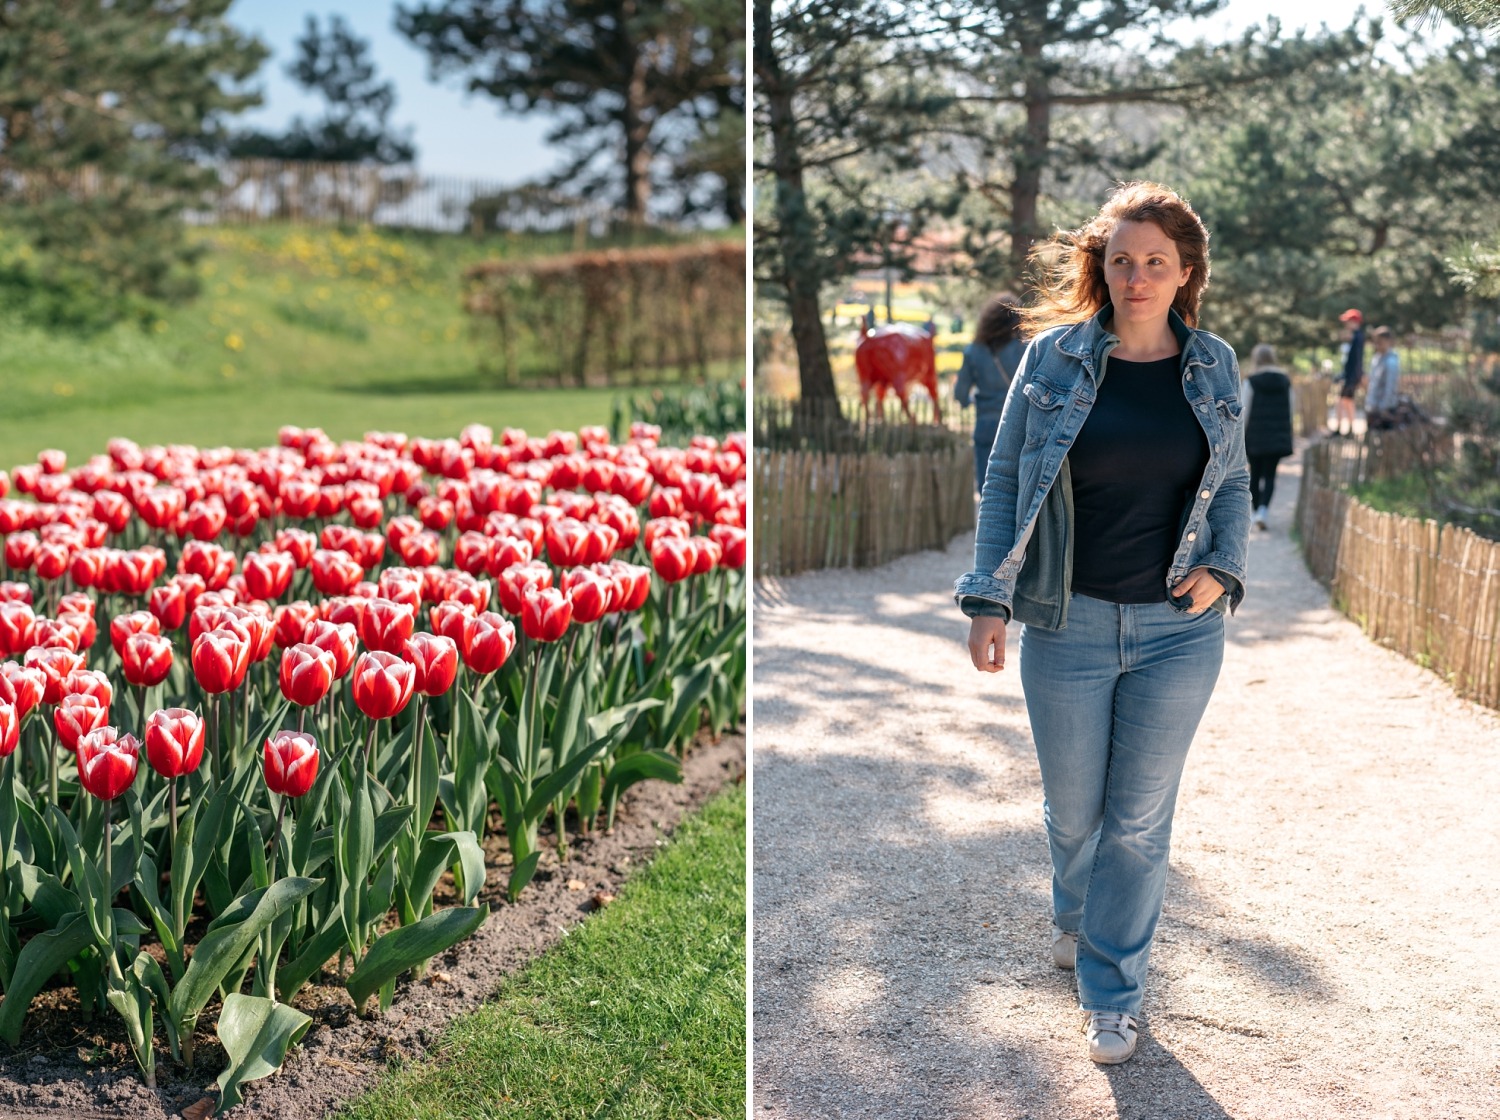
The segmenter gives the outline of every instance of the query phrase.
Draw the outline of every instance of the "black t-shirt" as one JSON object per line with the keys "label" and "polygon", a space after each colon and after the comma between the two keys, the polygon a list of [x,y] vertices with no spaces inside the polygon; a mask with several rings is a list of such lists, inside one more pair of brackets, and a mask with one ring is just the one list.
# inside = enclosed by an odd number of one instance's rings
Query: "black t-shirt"
{"label": "black t-shirt", "polygon": [[1142,363],[1110,358],[1098,397],[1069,454],[1075,512],[1075,533],[1072,590],[1122,605],[1166,601],[1165,579],[1178,542],[1183,518],[1209,461],[1205,434],[1183,394],[1179,354],[1157,361]]}

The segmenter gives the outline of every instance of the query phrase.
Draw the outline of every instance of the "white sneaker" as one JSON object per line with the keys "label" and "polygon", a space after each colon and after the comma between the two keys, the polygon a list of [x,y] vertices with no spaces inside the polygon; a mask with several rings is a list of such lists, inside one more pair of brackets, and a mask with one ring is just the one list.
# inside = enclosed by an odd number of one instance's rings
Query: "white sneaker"
{"label": "white sneaker", "polygon": [[1263,506],[1256,509],[1254,516],[1254,521],[1257,528],[1264,530],[1268,530],[1268,508]]}
{"label": "white sneaker", "polygon": [[1095,1012],[1083,1011],[1083,1029],[1088,1041],[1089,1056],[1095,1063],[1108,1065],[1124,1063],[1134,1054],[1137,1044],[1136,1018],[1122,1012]]}
{"label": "white sneaker", "polygon": [[1051,928],[1052,934],[1052,949],[1054,962],[1057,968],[1071,970],[1075,968],[1076,964],[1078,933],[1064,931],[1054,924]]}

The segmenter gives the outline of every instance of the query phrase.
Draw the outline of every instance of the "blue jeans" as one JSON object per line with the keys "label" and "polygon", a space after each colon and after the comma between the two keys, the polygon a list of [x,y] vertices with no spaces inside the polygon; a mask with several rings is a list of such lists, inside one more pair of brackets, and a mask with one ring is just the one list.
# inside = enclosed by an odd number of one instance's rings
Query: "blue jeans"
{"label": "blue jeans", "polygon": [[1044,815],[1052,855],[1054,921],[1062,930],[1079,933],[1076,975],[1082,1009],[1139,1014],[1150,949],[1165,891],[1172,817],[1186,754],[1217,679],[1223,658],[1224,616],[1212,609],[1190,617],[1169,604],[1118,605],[1073,593],[1066,628],[1054,632],[1026,625],[1020,636],[1020,671],[1044,786]]}

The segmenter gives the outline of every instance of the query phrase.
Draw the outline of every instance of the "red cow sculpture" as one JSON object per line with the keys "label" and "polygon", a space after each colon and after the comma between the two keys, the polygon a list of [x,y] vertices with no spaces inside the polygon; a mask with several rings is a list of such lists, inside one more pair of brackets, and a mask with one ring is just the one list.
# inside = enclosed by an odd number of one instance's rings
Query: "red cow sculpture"
{"label": "red cow sculpture", "polygon": [[933,399],[935,421],[941,424],[941,416],[933,336],[921,328],[907,324],[895,324],[863,332],[855,351],[855,363],[860,383],[861,407],[868,411],[871,390],[875,393],[876,405],[883,417],[886,391],[894,391],[908,419],[916,423],[907,398],[914,384],[924,387]]}

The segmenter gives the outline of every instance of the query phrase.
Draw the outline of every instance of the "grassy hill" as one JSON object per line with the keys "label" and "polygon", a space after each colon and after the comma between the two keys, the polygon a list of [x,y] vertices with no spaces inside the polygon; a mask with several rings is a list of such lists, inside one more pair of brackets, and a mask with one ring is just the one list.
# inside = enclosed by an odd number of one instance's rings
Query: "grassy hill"
{"label": "grassy hill", "polygon": [[[168,310],[145,328],[124,324],[94,336],[62,335],[0,318],[5,339],[6,393],[0,415],[0,467],[29,460],[43,447],[60,447],[76,459],[102,450],[107,437],[121,434],[142,442],[255,445],[273,442],[279,425],[321,426],[336,438],[355,437],[374,427],[427,435],[453,434],[470,421],[539,430],[608,422],[616,391],[609,389],[499,389],[491,355],[492,339],[462,311],[462,272],[479,259],[568,251],[572,235],[476,238],[406,231],[264,226],[195,230],[203,294],[194,302]],[[725,379],[742,377],[743,362],[714,371]]]}

